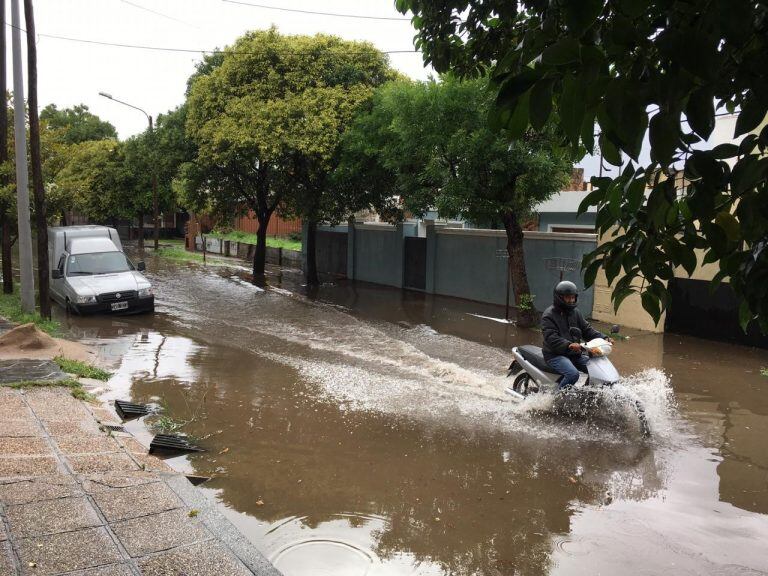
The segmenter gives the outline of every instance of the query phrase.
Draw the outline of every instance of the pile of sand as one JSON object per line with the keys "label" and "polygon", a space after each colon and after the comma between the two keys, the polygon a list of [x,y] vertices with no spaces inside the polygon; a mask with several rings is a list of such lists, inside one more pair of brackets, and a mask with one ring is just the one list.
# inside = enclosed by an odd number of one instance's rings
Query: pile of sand
{"label": "pile of sand", "polygon": [[78,343],[52,337],[36,327],[32,322],[14,328],[0,337],[0,359],[52,359],[58,356],[62,356],[69,359],[92,363],[95,358],[95,352],[85,346]]}

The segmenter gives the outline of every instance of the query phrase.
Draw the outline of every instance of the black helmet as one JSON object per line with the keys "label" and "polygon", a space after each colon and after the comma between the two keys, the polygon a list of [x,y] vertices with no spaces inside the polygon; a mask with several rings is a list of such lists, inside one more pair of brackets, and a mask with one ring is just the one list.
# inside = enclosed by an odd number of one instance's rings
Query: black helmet
{"label": "black helmet", "polygon": [[[576,308],[577,304],[579,291],[577,287],[573,282],[567,281],[560,281],[554,289],[554,306],[566,310],[571,310]],[[572,303],[566,303],[563,298],[567,295],[572,295],[576,297],[576,301]]]}

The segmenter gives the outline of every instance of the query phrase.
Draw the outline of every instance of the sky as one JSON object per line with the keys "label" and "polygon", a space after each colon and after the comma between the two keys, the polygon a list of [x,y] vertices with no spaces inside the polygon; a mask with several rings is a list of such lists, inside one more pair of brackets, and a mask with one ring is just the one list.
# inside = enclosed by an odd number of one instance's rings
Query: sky
{"label": "sky", "polygon": [[[326,0],[321,3],[314,0],[242,0],[243,4],[222,0],[34,0],[38,58],[38,98],[41,108],[52,102],[62,109],[83,103],[94,113],[115,125],[121,140],[147,129],[147,118],[140,112],[99,96],[103,91],[140,108],[154,117],[183,103],[187,80],[202,57],[201,52],[180,52],[108,46],[53,38],[48,35],[111,43],[207,51],[229,45],[247,31],[275,26],[284,34],[333,34],[349,40],[367,40],[382,50],[413,50],[414,31],[408,18],[395,11],[393,0]],[[432,70],[424,68],[421,54],[412,52],[390,55],[391,66],[414,79],[427,79]],[[383,20],[327,16],[258,8],[244,3],[293,9],[392,18],[398,20]],[[10,89],[11,31],[8,27],[7,39]],[[10,2],[6,2],[7,8],[6,22],[11,23]],[[24,48],[26,41],[22,32],[21,41]]]}

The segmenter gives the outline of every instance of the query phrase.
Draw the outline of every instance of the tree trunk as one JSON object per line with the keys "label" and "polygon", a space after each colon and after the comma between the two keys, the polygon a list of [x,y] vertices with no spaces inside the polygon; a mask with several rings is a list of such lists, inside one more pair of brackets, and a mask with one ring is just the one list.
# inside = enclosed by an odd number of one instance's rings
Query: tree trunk
{"label": "tree trunk", "polygon": [[62,209],[61,212],[61,216],[62,226],[68,226],[67,214],[66,209]]}
{"label": "tree trunk", "polygon": [[271,214],[270,212],[257,212],[257,218],[259,223],[259,227],[257,231],[257,243],[253,258],[253,273],[254,277],[259,276],[263,276],[265,273],[266,257],[266,245],[267,229]]}
{"label": "tree trunk", "polygon": [[144,215],[142,211],[138,215],[138,247],[140,251],[144,251]]}
{"label": "tree trunk", "polygon": [[[5,0],[0,0],[0,98],[2,98],[2,110],[0,110],[0,166],[8,161],[8,135],[7,84],[6,45]],[[0,226],[2,226],[2,245],[1,249],[2,263],[3,292],[9,294],[13,292],[12,249],[9,210],[8,206],[4,206],[0,215]],[[3,177],[2,185],[8,185],[8,177]]]}
{"label": "tree trunk", "polygon": [[315,286],[319,285],[319,280],[316,261],[316,242],[317,222],[313,220],[309,220],[307,228],[307,235],[305,279],[308,285]]}
{"label": "tree trunk", "polygon": [[2,226],[2,266],[3,288],[3,292],[7,294],[13,293],[12,247],[12,243],[10,225],[10,219],[5,212],[0,217],[0,226]]}
{"label": "tree trunk", "polygon": [[30,139],[30,150],[35,212],[35,220],[37,239],[38,275],[39,307],[41,316],[45,318],[51,318],[50,289],[49,277],[50,269],[48,258],[47,212],[41,162],[40,139],[40,129],[38,111],[36,39],[33,7],[32,0],[24,0],[26,27],[28,65],[28,99]]}
{"label": "tree trunk", "polygon": [[523,246],[523,231],[514,212],[510,211],[502,214],[502,220],[504,224],[507,236],[507,248],[509,259],[509,267],[517,312],[517,326],[525,328],[535,325],[535,310],[532,303],[527,276]]}

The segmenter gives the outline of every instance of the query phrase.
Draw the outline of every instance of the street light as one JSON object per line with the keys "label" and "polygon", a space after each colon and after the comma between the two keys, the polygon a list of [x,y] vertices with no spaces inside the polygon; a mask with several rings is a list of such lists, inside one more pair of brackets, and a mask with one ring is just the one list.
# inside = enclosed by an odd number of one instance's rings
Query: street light
{"label": "street light", "polygon": [[[152,159],[153,164],[151,169],[152,173],[153,214],[154,226],[153,236],[154,242],[154,249],[157,250],[159,246],[159,225],[158,202],[157,180],[154,163],[154,159]],[[99,92],[99,95],[106,98],[142,112],[147,118],[149,126],[150,146],[154,147],[153,128],[153,118],[144,110],[136,106],[115,98],[111,94],[104,92]],[[143,217],[142,219],[142,225],[140,233],[140,243],[143,248]]]}

